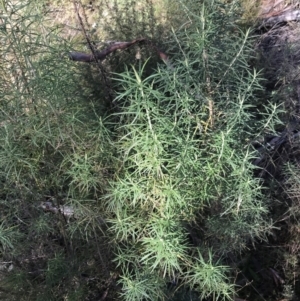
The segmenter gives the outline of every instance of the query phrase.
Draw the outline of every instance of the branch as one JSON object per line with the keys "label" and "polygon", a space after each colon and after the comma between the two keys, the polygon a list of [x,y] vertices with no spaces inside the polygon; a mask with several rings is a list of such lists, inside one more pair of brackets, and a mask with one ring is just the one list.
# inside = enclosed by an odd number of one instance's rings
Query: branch
{"label": "branch", "polygon": [[[79,211],[76,212],[76,210],[74,207],[67,205],[56,205],[54,204],[50,201],[43,201],[45,202],[41,202],[39,206],[43,211],[47,212],[51,212],[55,214],[60,214],[66,218],[72,218],[70,217],[77,219],[78,217]],[[97,216],[97,220],[100,225],[102,225],[106,224],[106,222],[101,216]],[[88,215],[88,212],[86,212],[85,215]],[[77,212],[77,216],[76,214]]]}
{"label": "branch", "polygon": [[94,62],[97,60],[103,60],[110,54],[116,51],[117,50],[121,50],[126,49],[135,44],[140,43],[144,43],[146,42],[152,46],[162,60],[167,63],[169,59],[167,55],[151,42],[144,38],[140,38],[129,42],[116,42],[112,44],[106,48],[101,51],[96,51],[92,54],[90,54],[79,52],[71,52],[69,55],[70,59],[75,61],[84,62],[91,63],[89,62]]}

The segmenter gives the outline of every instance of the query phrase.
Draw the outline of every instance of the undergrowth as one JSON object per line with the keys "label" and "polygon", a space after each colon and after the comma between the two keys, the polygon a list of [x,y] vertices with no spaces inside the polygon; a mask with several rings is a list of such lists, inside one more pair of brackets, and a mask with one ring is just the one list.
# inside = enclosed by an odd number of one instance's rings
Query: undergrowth
{"label": "undergrowth", "polygon": [[[46,3],[31,1],[20,4],[9,2],[2,3],[0,49],[3,60],[1,67],[0,154],[0,198],[1,214],[0,229],[1,283],[0,296],[8,300],[177,300],[183,296],[195,300],[231,299],[240,292],[236,277],[242,271],[240,257],[247,258],[247,251],[273,233],[272,205],[261,179],[254,176],[258,168],[253,163],[257,155],[251,143],[260,137],[277,131],[282,110],[276,103],[262,102],[262,74],[248,64],[253,58],[251,30],[242,30],[236,23],[243,13],[238,1],[222,4],[216,1],[178,1],[160,20],[158,12],[169,5],[168,0],[158,8],[149,0],[142,6],[133,1],[110,3],[102,1],[110,11],[110,21],[101,27],[112,40],[122,41],[144,36],[165,49],[170,56],[166,63],[154,57],[153,50],[142,45],[131,50],[115,53],[102,62],[86,65],[67,60],[67,52],[82,47],[75,39],[67,39],[63,28],[48,27]],[[80,41],[102,39],[90,28]],[[85,7],[76,2],[80,6],[79,14],[83,14]],[[103,8],[92,2],[99,11]]]}

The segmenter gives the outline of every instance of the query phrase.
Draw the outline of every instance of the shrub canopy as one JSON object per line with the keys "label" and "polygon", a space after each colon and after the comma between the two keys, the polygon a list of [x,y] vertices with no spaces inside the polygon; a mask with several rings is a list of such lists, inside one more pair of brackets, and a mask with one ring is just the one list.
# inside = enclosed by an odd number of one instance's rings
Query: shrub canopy
{"label": "shrub canopy", "polygon": [[[0,280],[6,300],[98,300],[106,298],[125,300],[150,300],[177,299],[182,294],[198,301],[210,297],[214,299],[232,299],[235,292],[231,258],[259,240],[265,240],[272,227],[268,201],[263,192],[261,180],[254,177],[254,153],[251,142],[263,133],[274,131],[280,112],[276,105],[262,104],[258,98],[262,90],[260,73],[248,65],[253,56],[250,31],[239,28],[235,22],[239,15],[237,3],[221,4],[215,1],[179,1],[173,8],[181,18],[181,24],[172,29],[152,26],[145,22],[156,18],[151,12],[135,22],[140,25],[144,23],[147,32],[167,49],[169,60],[167,64],[147,59],[126,61],[127,53],[119,53],[101,64],[100,73],[95,65],[77,64],[60,55],[75,46],[46,24],[43,4],[30,1],[23,4],[4,3],[2,7],[1,56],[4,62],[1,66],[0,155],[1,199],[0,243],[2,260],[11,264],[3,266]],[[123,8],[115,2],[114,11],[116,24]],[[127,27],[126,38],[136,32]],[[115,97],[112,104],[107,94],[112,92]],[[101,72],[105,69],[107,73],[108,83]],[[36,15],[29,13],[34,7]]]}

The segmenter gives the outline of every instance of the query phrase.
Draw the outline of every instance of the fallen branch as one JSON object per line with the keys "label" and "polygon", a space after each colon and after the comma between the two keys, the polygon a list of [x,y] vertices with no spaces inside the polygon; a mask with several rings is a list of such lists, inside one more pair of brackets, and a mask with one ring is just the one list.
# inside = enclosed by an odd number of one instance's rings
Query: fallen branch
{"label": "fallen branch", "polygon": [[129,42],[115,42],[106,48],[101,51],[95,51],[94,53],[90,54],[79,52],[71,52],[69,55],[70,59],[76,61],[89,63],[98,60],[100,61],[105,59],[108,55],[116,51],[117,50],[122,50],[126,49],[135,44],[140,43],[146,43],[150,44],[152,48],[156,51],[158,55],[163,61],[167,63],[168,61],[168,56],[154,45],[153,44],[153,43],[148,40],[144,38],[140,38]]}
{"label": "fallen branch", "polygon": [[[70,205],[56,205],[50,201],[43,201],[45,202],[41,202],[39,206],[42,210],[46,212],[50,212],[54,214],[60,214],[64,216],[65,218],[70,219],[68,218],[73,218],[77,219],[79,217],[80,213],[80,212]],[[100,225],[102,225],[106,224],[106,221],[99,216],[97,216],[97,220]],[[86,211],[85,214],[86,215],[90,214]]]}
{"label": "fallen branch", "polygon": [[66,217],[70,218],[70,217],[74,216],[74,210],[71,206],[67,206],[63,205],[56,206],[52,203],[48,201],[40,203],[40,207],[45,211],[51,212],[55,214],[56,214],[60,213]]}

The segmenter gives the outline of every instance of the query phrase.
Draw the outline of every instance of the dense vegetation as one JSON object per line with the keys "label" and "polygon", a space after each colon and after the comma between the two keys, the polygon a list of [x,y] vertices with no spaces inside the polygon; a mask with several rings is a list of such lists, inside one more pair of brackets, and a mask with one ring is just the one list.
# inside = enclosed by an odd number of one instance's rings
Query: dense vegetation
{"label": "dense vegetation", "polygon": [[[133,1],[117,1],[111,6],[105,1],[95,9],[111,8],[110,22],[104,25],[107,39],[118,41],[131,40],[143,36],[165,49],[169,56],[168,61],[160,61],[154,48],[143,44],[113,54],[102,62],[87,64],[69,61],[67,52],[80,48],[83,43],[99,39],[97,30],[87,30],[79,39],[66,38],[65,28],[55,27],[49,18],[49,3],[40,1],[5,1],[1,3],[0,48],[1,53],[0,114],[0,298],[8,300],[213,300],[241,298],[255,300],[275,300],[281,296],[291,300],[300,294],[295,290],[300,277],[296,272],[300,242],[298,226],[299,212],[297,157],[295,153],[296,142],[284,150],[285,155],[280,162],[280,171],[268,168],[274,158],[270,153],[257,151],[257,142],[262,149],[265,137],[273,137],[284,131],[290,119],[291,104],[287,107],[283,93],[265,90],[264,74],[255,67],[263,67],[254,50],[255,35],[239,21],[243,13],[238,0],[227,3],[209,0],[164,2],[164,19],[150,0],[140,7]],[[86,7],[74,2],[83,17]]]}

